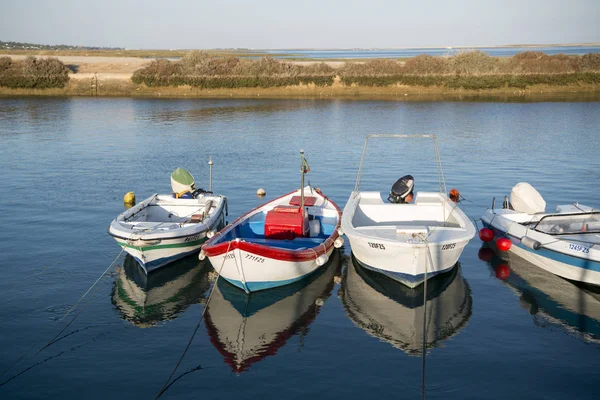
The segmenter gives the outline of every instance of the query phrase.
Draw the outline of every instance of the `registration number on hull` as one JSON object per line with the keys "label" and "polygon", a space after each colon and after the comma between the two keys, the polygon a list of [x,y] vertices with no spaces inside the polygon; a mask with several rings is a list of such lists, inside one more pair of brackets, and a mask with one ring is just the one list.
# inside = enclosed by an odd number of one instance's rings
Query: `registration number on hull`
{"label": "registration number on hull", "polygon": [[573,244],[569,244],[569,249],[581,252],[587,254],[589,253],[589,248],[585,247],[585,246]]}
{"label": "registration number on hull", "polygon": [[245,258],[250,260],[253,261],[260,263],[264,263],[265,261],[266,260],[262,257],[256,256],[250,254],[246,254]]}

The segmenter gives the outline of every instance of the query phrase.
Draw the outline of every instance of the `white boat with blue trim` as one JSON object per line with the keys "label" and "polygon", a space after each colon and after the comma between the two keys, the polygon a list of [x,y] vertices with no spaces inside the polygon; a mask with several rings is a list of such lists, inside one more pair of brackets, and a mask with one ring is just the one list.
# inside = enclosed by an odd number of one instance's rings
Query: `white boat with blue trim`
{"label": "white boat with blue trim", "polygon": [[546,203],[540,194],[528,183],[522,182],[512,188],[510,199],[506,198],[502,209],[497,209],[493,206],[484,213],[482,220],[484,227],[492,231],[487,239],[480,231],[480,237],[485,240],[509,239],[511,243],[508,250],[543,269],[554,274],[570,280],[596,285],[600,285],[600,210],[579,204],[558,205],[555,213],[545,213]]}
{"label": "white boat with blue trim", "polygon": [[326,263],[335,247],[342,247],[343,241],[338,232],[340,226],[341,212],[338,206],[320,191],[304,184],[304,175],[309,169],[301,150],[301,189],[291,192],[246,213],[219,232],[202,246],[200,258],[208,257],[215,270],[227,281],[248,293],[290,284],[304,278]]}
{"label": "white boat with blue trim", "polygon": [[[136,259],[147,273],[193,253],[198,252],[205,241],[224,226],[227,212],[227,200],[224,196],[214,195],[210,192],[195,188],[193,178],[186,170],[178,169],[172,175],[173,194],[155,194],[127,210],[114,219],[108,228],[108,232],[126,252]],[[173,181],[177,179],[185,183]]]}
{"label": "white boat with blue trim", "polygon": [[[446,194],[446,188],[438,152],[435,135],[368,135],[365,141],[361,162],[355,187],[344,209],[342,220],[342,231],[349,239],[352,252],[359,263],[367,268],[385,275],[412,288],[416,287],[426,280],[449,270],[455,266],[464,248],[476,231],[472,222],[458,206],[459,195],[457,191],[452,193],[453,201]],[[440,192],[417,192],[414,202],[410,204],[404,201],[404,197],[412,194],[413,188],[410,175],[399,179],[394,185],[388,199],[391,203],[384,203],[380,192],[359,191],[361,175],[369,138],[433,138],[438,172]]]}

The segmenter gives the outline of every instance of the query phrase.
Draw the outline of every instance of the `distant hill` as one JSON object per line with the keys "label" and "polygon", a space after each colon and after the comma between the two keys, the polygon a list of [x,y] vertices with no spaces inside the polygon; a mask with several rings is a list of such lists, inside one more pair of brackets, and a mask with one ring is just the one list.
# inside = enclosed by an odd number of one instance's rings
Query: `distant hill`
{"label": "distant hill", "polygon": [[37,44],[18,42],[8,42],[0,41],[0,49],[5,50],[124,50],[124,48],[110,47],[95,47],[89,46],[59,45],[49,45]]}

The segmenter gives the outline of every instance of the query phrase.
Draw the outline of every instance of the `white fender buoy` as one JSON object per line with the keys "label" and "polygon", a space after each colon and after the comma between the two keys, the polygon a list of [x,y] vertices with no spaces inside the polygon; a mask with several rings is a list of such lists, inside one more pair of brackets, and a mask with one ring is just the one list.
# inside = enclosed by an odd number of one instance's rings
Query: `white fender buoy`
{"label": "white fender buoy", "polygon": [[213,230],[209,231],[206,234],[206,235],[209,239],[213,237],[215,235],[215,231],[211,231]]}
{"label": "white fender buoy", "polygon": [[206,259],[206,255],[204,251],[202,250],[199,254],[198,258],[202,261]]}
{"label": "white fender buoy", "polygon": [[338,233],[341,237],[344,233],[343,230],[340,226],[340,228],[338,228]]}
{"label": "white fender buoy", "polygon": [[342,237],[338,237],[334,242],[334,247],[339,249],[340,248],[342,247],[344,243],[344,239]]}
{"label": "white fender buoy", "polygon": [[262,188],[259,188],[256,193],[259,196],[264,196],[266,195],[266,191]]}
{"label": "white fender buoy", "polygon": [[321,256],[317,257],[316,262],[317,265],[320,266],[324,265],[328,261],[329,257],[327,254],[322,254]]}
{"label": "white fender buoy", "polygon": [[535,250],[539,250],[542,246],[540,242],[527,236],[525,236],[521,239],[521,243],[525,246],[531,249]]}

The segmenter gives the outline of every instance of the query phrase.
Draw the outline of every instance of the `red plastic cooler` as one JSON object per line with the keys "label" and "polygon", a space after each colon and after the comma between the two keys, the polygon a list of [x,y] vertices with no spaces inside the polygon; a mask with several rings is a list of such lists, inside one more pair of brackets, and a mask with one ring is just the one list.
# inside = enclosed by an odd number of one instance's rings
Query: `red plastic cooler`
{"label": "red plastic cooler", "polygon": [[278,239],[291,240],[297,237],[304,237],[308,231],[308,218],[303,215],[301,207],[297,206],[276,206],[275,208],[267,213],[265,221],[265,237],[269,239]]}

